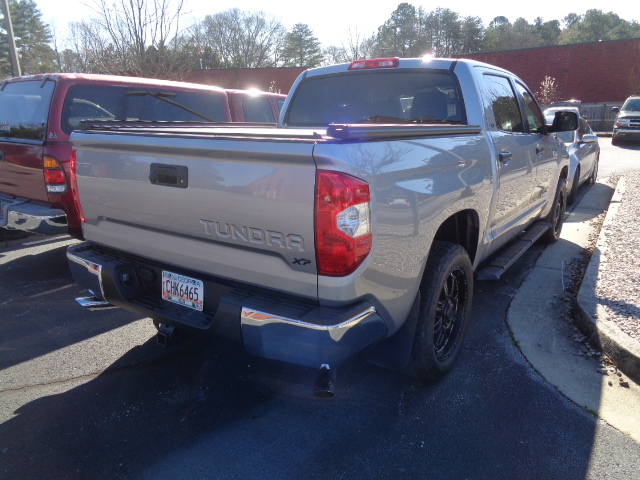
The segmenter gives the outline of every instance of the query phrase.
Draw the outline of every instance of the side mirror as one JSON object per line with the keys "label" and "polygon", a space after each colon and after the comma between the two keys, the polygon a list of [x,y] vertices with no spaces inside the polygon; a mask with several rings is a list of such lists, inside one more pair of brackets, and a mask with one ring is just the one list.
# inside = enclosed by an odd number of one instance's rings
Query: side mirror
{"label": "side mirror", "polygon": [[581,142],[586,144],[590,143],[594,143],[597,142],[598,138],[597,135],[593,134],[586,134],[582,136],[581,141]]}
{"label": "side mirror", "polygon": [[554,120],[550,128],[550,132],[555,133],[576,130],[578,127],[578,116],[576,113],[567,111],[559,111],[555,113]]}
{"label": "side mirror", "polygon": [[615,106],[617,107],[612,107],[611,111],[617,113],[620,111],[620,107]]}

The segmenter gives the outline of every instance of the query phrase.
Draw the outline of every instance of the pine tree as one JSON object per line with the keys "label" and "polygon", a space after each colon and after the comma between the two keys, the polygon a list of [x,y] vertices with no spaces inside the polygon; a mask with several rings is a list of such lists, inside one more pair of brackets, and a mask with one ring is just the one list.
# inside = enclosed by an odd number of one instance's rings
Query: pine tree
{"label": "pine tree", "polygon": [[294,26],[291,32],[286,35],[280,55],[283,65],[287,67],[315,67],[320,65],[323,60],[323,55],[319,40],[314,35],[308,25],[299,23]]}
{"label": "pine tree", "polygon": [[[50,45],[52,38],[49,26],[42,21],[41,14],[34,0],[9,0],[9,6],[18,57],[23,75],[55,71],[55,53]],[[11,65],[9,59],[9,50],[7,34],[5,28],[4,15],[2,15],[2,29],[0,33],[0,75],[5,76],[11,75]]]}

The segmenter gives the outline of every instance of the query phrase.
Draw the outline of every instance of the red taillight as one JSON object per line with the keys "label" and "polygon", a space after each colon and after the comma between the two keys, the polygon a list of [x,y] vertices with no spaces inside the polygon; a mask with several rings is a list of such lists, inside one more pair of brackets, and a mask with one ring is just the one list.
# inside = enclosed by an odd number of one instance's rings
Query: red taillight
{"label": "red taillight", "polygon": [[80,222],[84,223],[85,220],[80,203],[78,190],[77,185],[77,175],[76,171],[77,167],[76,151],[72,150],[70,157],[70,181],[71,189],[73,200]]}
{"label": "red taillight", "polygon": [[377,68],[394,68],[399,66],[399,58],[383,58],[381,59],[370,59],[354,61],[350,63],[349,70],[379,69]]}
{"label": "red taillight", "polygon": [[315,222],[316,257],[318,274],[328,276],[345,276],[353,272],[363,261],[370,252],[372,243],[370,216],[370,192],[368,184],[364,181],[343,173],[335,172],[319,171],[316,179]]}
{"label": "red taillight", "polygon": [[59,194],[66,193],[67,189],[67,185],[65,175],[61,165],[57,159],[46,154],[43,158],[43,169],[45,185],[48,193],[53,194]]}

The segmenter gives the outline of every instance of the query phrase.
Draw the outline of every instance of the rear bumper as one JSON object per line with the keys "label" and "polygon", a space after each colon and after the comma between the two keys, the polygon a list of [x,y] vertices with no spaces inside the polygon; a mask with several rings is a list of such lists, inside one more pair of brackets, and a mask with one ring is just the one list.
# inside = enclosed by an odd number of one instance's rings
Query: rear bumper
{"label": "rear bumper", "polygon": [[341,307],[326,307],[309,300],[283,296],[271,291],[239,285],[191,272],[178,272],[204,281],[204,310],[200,312],[162,300],[160,281],[163,266],[146,260],[126,258],[82,244],[69,247],[67,253],[70,268],[75,280],[99,299],[170,325],[178,325],[194,330],[209,330],[241,342],[248,352],[263,357],[316,368],[326,365],[334,367],[349,360],[373,344],[386,337],[388,331],[386,325],[373,306],[365,302]]}
{"label": "rear bumper", "polygon": [[1,212],[0,223],[0,227],[16,230],[20,230],[32,233],[51,235],[63,234],[68,232],[68,225],[66,213],[63,210],[57,209],[23,200],[0,197]]}

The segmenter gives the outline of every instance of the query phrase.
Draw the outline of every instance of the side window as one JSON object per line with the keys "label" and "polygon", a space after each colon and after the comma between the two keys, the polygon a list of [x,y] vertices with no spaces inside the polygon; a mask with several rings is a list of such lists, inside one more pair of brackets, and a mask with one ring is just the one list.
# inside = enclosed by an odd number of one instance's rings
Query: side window
{"label": "side window", "polygon": [[103,85],[78,85],[71,86],[65,100],[62,115],[62,130],[69,135],[79,125],[81,120],[112,120],[117,119],[122,102],[122,88],[106,87]]}
{"label": "side window", "polygon": [[516,82],[516,87],[524,106],[525,119],[528,125],[528,133],[537,133],[542,134],[546,133],[545,126],[545,120],[536,102],[533,97],[524,85]]}
{"label": "side window", "polygon": [[242,105],[245,122],[266,123],[274,123],[274,119],[269,100],[265,97],[261,96],[251,97],[253,96],[247,96],[242,99]]}
{"label": "side window", "polygon": [[516,97],[508,78],[495,75],[485,75],[484,77],[488,92],[489,98],[496,122],[496,127],[500,130],[508,132],[524,132],[520,111]]}
{"label": "side window", "polygon": [[30,81],[7,83],[0,91],[0,137],[11,138],[40,141],[44,141],[48,118],[48,114],[55,83],[49,80],[44,82],[40,81]]}

